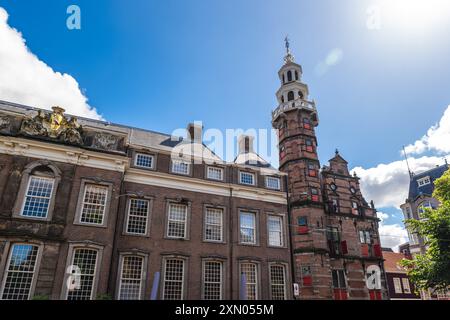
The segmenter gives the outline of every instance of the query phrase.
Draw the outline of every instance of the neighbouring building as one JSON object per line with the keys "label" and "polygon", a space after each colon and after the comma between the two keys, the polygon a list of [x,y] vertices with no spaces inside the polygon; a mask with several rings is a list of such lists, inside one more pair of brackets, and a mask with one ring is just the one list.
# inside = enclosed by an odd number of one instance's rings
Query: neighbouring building
{"label": "neighbouring building", "polygon": [[391,250],[383,250],[384,264],[385,268],[387,285],[389,293],[390,300],[420,300],[420,295],[416,293],[414,285],[410,282],[405,269],[401,267],[399,263],[403,259],[409,258],[409,256],[402,253],[396,253]]}
{"label": "neighbouring building", "polygon": [[[279,130],[279,151],[280,171],[287,173],[289,198],[289,214],[292,222],[291,227],[294,276],[294,280],[299,286],[299,299],[387,299],[382,253],[378,228],[379,221],[373,203],[368,204],[361,193],[358,177],[349,173],[347,162],[337,151],[334,157],[321,170],[317,152],[318,143],[315,132],[319,119],[315,102],[309,99],[308,86],[302,80],[302,67],[295,63],[287,42],[287,53],[284,64],[279,71],[281,86],[277,93],[278,106],[272,113],[272,126]],[[373,273],[376,269],[379,283],[375,285],[368,284],[374,282]]]}
{"label": "neighbouring building", "polygon": [[[410,173],[410,180],[408,196],[404,203],[400,206],[402,210],[405,220],[411,219],[420,220],[422,214],[426,208],[436,209],[439,205],[439,201],[433,197],[434,185],[434,181],[442,176],[450,168],[446,160],[445,164],[417,174]],[[418,234],[407,228],[409,243],[401,245],[401,252],[407,252],[412,256],[425,253],[427,249],[426,241]],[[450,289],[446,292],[436,293],[429,290],[427,291],[421,290],[421,297],[426,300],[431,299],[450,299]]]}
{"label": "neighbouring building", "polygon": [[[252,136],[239,137],[239,153],[232,164],[221,159],[202,143],[202,127],[197,124],[188,124],[188,139],[141,129],[68,115],[59,106],[50,111],[0,101],[0,299],[30,299],[34,297],[73,300],[104,298],[123,299],[165,299],[387,299],[386,283],[375,207],[367,203],[361,194],[358,177],[349,173],[346,162],[338,152],[322,170],[317,155],[317,140],[314,132],[318,119],[315,103],[308,100],[308,86],[301,81],[302,71],[289,52],[279,73],[282,85],[277,94],[279,105],[272,115],[273,126],[279,130],[280,169],[275,169],[254,151]],[[155,282],[157,290],[151,290]]]}

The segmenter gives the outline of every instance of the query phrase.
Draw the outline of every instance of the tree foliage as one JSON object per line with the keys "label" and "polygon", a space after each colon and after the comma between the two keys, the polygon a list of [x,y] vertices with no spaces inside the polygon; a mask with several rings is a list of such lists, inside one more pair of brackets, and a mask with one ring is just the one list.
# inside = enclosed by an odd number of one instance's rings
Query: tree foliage
{"label": "tree foliage", "polygon": [[450,285],[450,169],[443,176],[435,181],[435,189],[432,196],[440,202],[440,206],[436,209],[426,209],[422,216],[422,220],[416,220],[412,219],[406,220],[406,225],[412,232],[416,232],[424,238],[427,249],[424,254],[418,254],[411,260],[404,259],[401,263],[407,270],[409,278],[413,282],[417,289],[434,289],[439,290],[448,288]]}

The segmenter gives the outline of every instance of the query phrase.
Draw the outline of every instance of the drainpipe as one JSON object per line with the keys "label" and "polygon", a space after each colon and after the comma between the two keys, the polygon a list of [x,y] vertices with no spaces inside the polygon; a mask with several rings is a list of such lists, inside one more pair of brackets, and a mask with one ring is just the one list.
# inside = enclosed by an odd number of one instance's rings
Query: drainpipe
{"label": "drainpipe", "polygon": [[233,194],[232,181],[231,181],[233,174],[233,167],[230,167],[231,171],[230,169],[228,173],[229,185],[230,185],[229,190],[229,202],[228,206],[229,206],[228,212],[229,218],[229,234],[228,238],[229,246],[229,256],[230,288],[230,298],[232,301],[233,297],[233,257],[234,253],[233,238],[233,213],[234,211],[232,206],[233,204]]}
{"label": "drainpipe", "polygon": [[287,217],[288,225],[288,235],[290,242],[290,246],[291,268],[291,292],[294,299],[296,299],[296,298],[293,291],[293,283],[296,281],[295,276],[295,261],[293,249],[294,248],[293,244],[292,229],[291,208],[289,192],[288,188],[289,182],[289,178],[287,174],[286,173],[285,185],[285,189],[287,201],[287,209],[288,213]]}

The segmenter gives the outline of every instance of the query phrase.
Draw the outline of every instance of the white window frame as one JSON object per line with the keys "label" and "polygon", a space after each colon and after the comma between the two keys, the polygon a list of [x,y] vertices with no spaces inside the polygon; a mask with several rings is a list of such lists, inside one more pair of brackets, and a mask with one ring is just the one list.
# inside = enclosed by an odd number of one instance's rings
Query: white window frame
{"label": "white window frame", "polygon": [[125,254],[120,256],[120,269],[119,286],[118,290],[117,299],[121,300],[122,286],[124,280],[131,281],[135,281],[138,279],[124,279],[123,276],[124,266],[124,262],[126,258],[140,258],[142,261],[140,276],[139,281],[139,288],[138,293],[139,295],[137,299],[123,299],[126,300],[141,300],[142,298],[142,294],[144,282],[145,274],[146,260],[144,256],[140,255]]}
{"label": "white window frame", "polygon": [[[211,180],[219,181],[223,181],[224,179],[224,169],[220,167],[214,166],[207,166],[207,178]],[[220,172],[220,178],[212,177],[210,174],[210,170],[216,170],[216,172]]]}
{"label": "white window frame", "polygon": [[424,210],[428,208],[431,209],[433,208],[430,200],[425,200],[421,202],[417,208],[417,212],[419,219],[422,219],[422,214],[426,211]]}
{"label": "white window frame", "polygon": [[[155,156],[153,155],[142,153],[136,153],[135,156],[134,164],[136,167],[148,169],[154,169],[155,165]],[[141,157],[146,157],[150,158],[151,165],[150,167],[141,165],[138,164],[138,159],[141,155]]]}
{"label": "white window frame", "polygon": [[[149,222],[150,212],[151,201],[147,199],[135,198],[129,198],[128,200],[127,207],[128,205],[127,211],[127,215],[124,233],[128,235],[131,235],[144,236],[148,235],[148,226]],[[142,218],[142,216],[136,215],[131,214],[131,205],[132,201],[146,201],[147,203],[147,214],[145,217],[145,232],[143,233],[131,232],[129,231],[129,227],[130,217],[135,216],[141,218]]]}
{"label": "white window frame", "polygon": [[[172,160],[171,163],[171,172],[175,174],[186,175],[186,176],[190,175],[191,167],[191,162],[186,161],[182,160]],[[186,172],[176,171],[175,169],[177,166],[182,164],[186,164],[187,166]]]}
{"label": "white window frame", "polygon": [[[162,295],[162,300],[168,300],[164,298],[166,293],[165,286],[166,282],[170,281],[171,282],[176,282],[173,280],[167,280],[167,262],[170,260],[182,261],[182,274],[180,300],[183,300],[184,298],[185,277],[186,265],[186,260],[182,258],[176,257],[167,257],[163,260],[164,262],[164,273],[162,287],[161,293]],[[178,282],[180,281],[175,281]]]}
{"label": "white window frame", "polygon": [[[168,205],[167,218],[167,222],[166,237],[172,239],[186,239],[187,237],[187,226],[188,214],[189,206],[185,204],[175,203],[170,202]],[[181,238],[181,236],[177,236],[169,235],[170,225],[171,221],[175,223],[180,223],[183,221],[181,220],[170,219],[170,211],[172,206],[181,206],[185,207],[184,224],[184,234]]]}
{"label": "white window frame", "polygon": [[410,294],[411,292],[409,279],[404,277],[400,280],[402,281],[403,292],[406,294]]}
{"label": "white window frame", "polygon": [[[35,175],[30,175],[28,179],[27,185],[24,196],[20,212],[20,216],[23,217],[27,218],[44,220],[48,218],[49,210],[52,201],[54,189],[55,189],[55,178],[44,177]],[[36,216],[24,215],[24,213],[26,201],[28,197],[34,198],[47,199],[48,199],[48,204],[46,209],[45,216],[41,217]],[[49,197],[37,196],[28,196],[29,188],[30,188],[31,180],[34,178],[39,178],[37,179],[47,180],[52,182],[52,188]]]}
{"label": "white window frame", "polygon": [[402,286],[400,278],[396,277],[394,277],[393,280],[394,288],[394,292],[397,294],[401,294],[403,293]]}
{"label": "white window frame", "polygon": [[220,282],[207,282],[210,283],[215,284],[219,284],[220,286],[219,293],[220,291],[220,297],[217,299],[211,299],[214,300],[222,300],[223,298],[223,289],[224,269],[224,265],[223,261],[214,260],[210,260],[206,259],[207,260],[203,260],[202,267],[202,299],[205,300],[211,300],[210,298],[206,298],[205,296],[206,292],[206,282],[207,284],[205,277],[206,275],[206,271],[205,273],[207,263],[216,263],[220,265]]}
{"label": "white window frame", "polygon": [[242,224],[241,219],[242,215],[251,215],[254,217],[253,224],[253,228],[249,228],[245,227],[245,229],[252,229],[253,231],[253,241],[251,242],[247,242],[243,241],[241,234],[240,235],[239,243],[241,244],[250,245],[256,245],[257,243],[257,215],[255,212],[240,210],[239,213],[239,227],[240,225],[239,231],[241,231],[243,227],[242,228]]}
{"label": "white window frame", "polygon": [[419,187],[420,187],[430,184],[431,182],[430,176],[427,176],[417,180],[418,186]]}
{"label": "white window frame", "polygon": [[[281,179],[279,177],[271,176],[266,176],[266,188],[273,190],[281,190]],[[277,186],[275,187],[271,187],[269,182],[272,178],[272,181],[276,181]]]}
{"label": "white window frame", "polygon": [[[16,243],[11,243],[11,245],[6,247],[9,251],[6,263],[3,274],[3,279],[1,284],[0,293],[0,300],[3,300],[3,296],[6,285],[7,278],[9,273],[10,273],[9,269],[13,252],[14,246],[21,246],[21,245],[25,246],[29,245],[32,246],[37,247],[37,251],[33,271],[31,272],[33,273],[27,298],[28,301],[33,293],[34,294],[35,285],[37,280],[37,276],[36,276],[39,272],[40,260],[41,262],[42,249],[41,245],[34,243],[26,243],[18,242]],[[27,271],[26,273],[32,273],[28,271]]]}
{"label": "white window frame", "polygon": [[[269,265],[269,269],[270,287],[270,291],[272,300],[274,300],[274,296],[273,292],[274,290],[274,286],[280,287],[281,285],[283,288],[283,299],[275,299],[278,300],[286,300],[287,298],[287,282],[286,265],[278,263],[273,263]],[[272,274],[272,268],[274,267],[281,267],[283,271],[283,284],[275,284],[273,283]]]}
{"label": "white window frame", "polygon": [[[254,173],[245,171],[239,171],[239,182],[240,184],[254,186],[256,183],[256,177]],[[243,176],[246,176],[244,175],[248,175],[252,177],[252,183],[249,183],[243,182]]]}
{"label": "white window frame", "polygon": [[[100,226],[104,226],[106,222],[106,213],[107,211],[110,194],[110,189],[108,186],[101,184],[97,184],[89,182],[86,182],[83,186],[83,196],[82,194],[80,209],[78,222],[81,224],[85,225]],[[105,198],[105,202],[103,205],[102,219],[101,223],[88,222],[82,221],[83,217],[84,206],[89,203],[85,202],[86,192],[87,194],[87,189],[89,186],[93,186],[97,188],[101,188],[106,190]]]}
{"label": "white window frame", "polygon": [[[239,265],[239,272],[240,276],[239,279],[240,287],[242,284],[242,276],[243,272],[242,272],[244,264],[245,265],[252,265],[256,268],[254,268],[255,272],[255,282],[250,283],[248,282],[248,278],[246,279],[247,281],[246,285],[248,286],[249,284],[255,286],[255,296],[254,300],[258,300],[259,298],[260,293],[259,286],[259,265],[256,263],[252,261],[244,261],[246,262],[241,262]],[[244,288],[247,292],[247,298],[248,300],[252,300],[254,299],[249,299],[248,294],[248,288]]]}
{"label": "white window frame", "polygon": [[[205,207],[204,214],[204,238],[203,236],[204,241],[209,242],[223,242],[224,240],[224,209],[222,208],[209,207]],[[214,224],[208,224],[207,222],[207,218],[208,210],[220,211],[221,213],[220,225]],[[215,226],[219,226],[220,228],[220,239],[208,239],[207,236],[207,227],[208,225]]]}
{"label": "white window frame", "polygon": [[[284,217],[279,215],[272,214],[268,214],[270,215],[267,215],[267,223],[268,241],[268,245],[272,247],[284,247],[284,221]],[[276,219],[279,221],[280,225],[280,229],[278,230],[270,230],[270,221],[271,217],[272,219]],[[280,244],[275,244],[271,243],[271,239],[270,234],[272,233],[275,232],[279,233]]]}
{"label": "white window frame", "polygon": [[[96,291],[98,276],[99,265],[99,261],[102,255],[100,250],[96,248],[90,247],[77,246],[72,249],[70,253],[71,255],[69,267],[74,265],[75,255],[78,250],[88,250],[95,251],[96,253],[96,258],[94,270],[92,275],[90,274],[85,274],[81,273],[77,275],[81,277],[84,276],[93,276],[92,285],[90,291],[90,296],[89,300],[92,300]],[[66,287],[65,294],[65,300],[68,300],[69,295],[69,291]],[[66,286],[66,280],[63,285]]]}

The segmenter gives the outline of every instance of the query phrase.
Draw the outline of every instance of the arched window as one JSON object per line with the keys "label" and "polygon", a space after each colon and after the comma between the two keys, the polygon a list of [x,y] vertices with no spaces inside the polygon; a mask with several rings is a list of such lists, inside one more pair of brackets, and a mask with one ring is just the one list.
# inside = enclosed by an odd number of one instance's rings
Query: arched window
{"label": "arched window", "polygon": [[60,178],[60,170],[54,166],[45,161],[38,161],[30,164],[26,167],[23,173],[20,187],[14,209],[14,216],[17,216],[36,219],[50,220],[52,211],[53,210],[56,191]]}
{"label": "arched window", "polygon": [[295,80],[299,80],[299,75],[297,69],[295,72]]}
{"label": "arched window", "polygon": [[281,96],[281,102],[284,103],[285,102],[284,97],[285,96]]}
{"label": "arched window", "polygon": [[283,73],[282,77],[282,81],[284,85],[285,83],[285,76]]}
{"label": "arched window", "polygon": [[300,99],[303,99],[304,97],[303,93],[300,91],[298,91],[298,95]]}
{"label": "arched window", "polygon": [[287,76],[288,82],[292,81],[292,72],[289,70],[287,74]]}
{"label": "arched window", "polygon": [[293,91],[289,91],[288,94],[288,101],[290,101],[294,100],[294,92]]}

